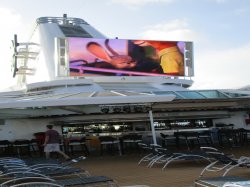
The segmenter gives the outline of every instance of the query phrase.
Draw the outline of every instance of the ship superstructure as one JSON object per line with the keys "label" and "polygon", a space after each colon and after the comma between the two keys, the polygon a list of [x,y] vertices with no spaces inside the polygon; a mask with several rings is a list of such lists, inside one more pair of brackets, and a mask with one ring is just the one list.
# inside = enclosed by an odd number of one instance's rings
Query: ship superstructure
{"label": "ship superstructure", "polygon": [[[79,58],[81,50],[74,50],[79,41],[88,41],[87,46],[98,47],[101,42],[105,43],[107,49],[114,41],[109,39],[82,19],[64,16],[62,17],[42,17],[37,19],[35,28],[30,40],[26,43],[21,43],[15,35],[13,42],[13,75],[17,80],[18,89],[0,93],[0,118],[2,119],[1,136],[5,139],[32,137],[34,132],[44,131],[46,124],[51,123],[56,124],[58,129],[63,125],[83,125],[106,123],[129,123],[133,126],[145,126],[148,131],[152,122],[152,114],[156,122],[173,121],[195,119],[208,120],[213,125],[222,121],[236,123],[240,127],[246,126],[245,119],[249,119],[250,93],[238,90],[188,90],[192,83],[193,69],[192,42],[182,42],[186,48],[182,51],[184,58],[183,64],[184,72],[180,77],[175,73],[168,73],[144,70],[137,67],[131,69],[125,68],[115,68],[112,63],[116,56],[114,52],[109,54],[110,60],[104,66],[99,65],[103,63],[103,58],[93,58],[94,63],[90,63],[85,59]],[[124,46],[134,44],[130,41],[123,41]],[[125,58],[124,54],[119,56]]]}

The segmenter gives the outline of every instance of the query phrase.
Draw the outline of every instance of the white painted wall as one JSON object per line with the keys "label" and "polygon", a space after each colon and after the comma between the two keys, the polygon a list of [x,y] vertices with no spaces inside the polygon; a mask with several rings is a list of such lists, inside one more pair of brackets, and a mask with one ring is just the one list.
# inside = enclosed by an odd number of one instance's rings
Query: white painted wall
{"label": "white painted wall", "polygon": [[[44,132],[47,130],[46,125],[48,125],[50,121],[53,121],[50,119],[14,119],[9,120],[5,120],[5,124],[4,125],[0,125],[0,139],[3,140],[8,140],[12,141],[18,139],[32,139],[36,137],[33,134],[37,132]],[[54,129],[58,131],[61,135],[61,127],[59,126],[54,126]]]}
{"label": "white painted wall", "polygon": [[230,124],[234,124],[234,128],[236,129],[238,128],[242,128],[250,130],[250,125],[247,125],[245,121],[246,118],[247,120],[247,116],[248,116],[246,112],[235,112],[231,113],[231,118],[214,119],[213,121],[214,125],[219,123]]}

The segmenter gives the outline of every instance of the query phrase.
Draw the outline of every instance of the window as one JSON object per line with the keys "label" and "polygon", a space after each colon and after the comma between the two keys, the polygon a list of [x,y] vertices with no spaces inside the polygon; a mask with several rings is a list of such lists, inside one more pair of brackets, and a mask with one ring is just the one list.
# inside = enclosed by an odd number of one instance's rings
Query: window
{"label": "window", "polygon": [[77,37],[92,38],[92,36],[80,26],[72,25],[59,25],[59,26],[63,33],[66,37]]}

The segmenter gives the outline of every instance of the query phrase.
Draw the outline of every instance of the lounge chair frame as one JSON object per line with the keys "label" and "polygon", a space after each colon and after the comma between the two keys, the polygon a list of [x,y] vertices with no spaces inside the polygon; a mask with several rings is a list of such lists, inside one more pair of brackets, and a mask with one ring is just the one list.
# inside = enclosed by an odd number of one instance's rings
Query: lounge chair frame
{"label": "lounge chair frame", "polygon": [[221,176],[226,176],[231,170],[237,167],[250,167],[250,157],[241,157],[238,159],[234,159],[231,157],[222,152],[221,152],[215,148],[209,147],[201,147],[201,150],[203,150],[209,155],[215,159],[215,161],[205,167],[202,171],[200,175],[200,179],[206,171],[218,172],[223,171],[224,171],[223,175]]}

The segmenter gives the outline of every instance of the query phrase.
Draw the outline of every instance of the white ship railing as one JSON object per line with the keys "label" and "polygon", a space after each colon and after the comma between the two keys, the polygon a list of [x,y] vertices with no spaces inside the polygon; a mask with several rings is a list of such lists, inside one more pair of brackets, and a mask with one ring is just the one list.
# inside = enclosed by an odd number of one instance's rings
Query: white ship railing
{"label": "white ship railing", "polygon": [[76,25],[85,24],[90,25],[87,22],[82,19],[78,18],[58,17],[41,17],[36,20],[37,24],[51,23],[66,24],[71,24]]}

